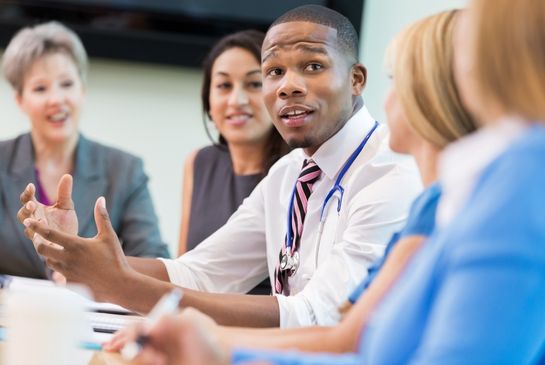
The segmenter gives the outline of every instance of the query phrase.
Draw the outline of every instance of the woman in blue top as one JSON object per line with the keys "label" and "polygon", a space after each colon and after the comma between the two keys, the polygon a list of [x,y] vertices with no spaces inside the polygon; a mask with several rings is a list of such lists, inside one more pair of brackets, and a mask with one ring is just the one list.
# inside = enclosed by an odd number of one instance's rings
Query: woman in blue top
{"label": "woman in blue top", "polygon": [[[383,269],[340,325],[333,328],[318,328],[287,330],[262,330],[222,329],[219,333],[224,344],[240,344],[261,347],[296,347],[307,350],[340,352],[356,350],[360,331],[369,314],[396,280],[408,259],[420,245],[433,228],[435,209],[439,195],[438,185],[433,183],[436,179],[436,158],[445,145],[474,130],[474,124],[463,108],[456,89],[451,82],[453,78],[452,61],[452,35],[457,11],[451,11],[434,16],[417,23],[400,35],[390,53],[394,62],[393,73],[394,85],[386,103],[389,124],[392,130],[391,147],[399,152],[412,154],[418,163],[424,182],[428,187],[413,205],[407,225],[400,235],[402,237],[391,251]],[[208,363],[221,362],[230,356],[219,347],[209,352],[210,343],[195,340],[201,332],[203,322],[196,323],[196,316],[186,314],[181,317],[170,319],[157,326],[152,335],[157,336],[157,342],[171,363]],[[231,359],[235,362],[246,359],[275,359],[275,354],[237,350]],[[180,351],[169,352],[165,341],[167,333],[172,344],[178,346]],[[188,346],[192,346],[193,359],[184,358]],[[208,349],[197,354],[195,348]],[[363,287],[369,285],[366,277]],[[228,334],[232,340],[225,341]]]}
{"label": "woman in blue top", "polygon": [[461,87],[464,103],[484,126],[480,131],[448,147],[441,159],[439,179],[443,190],[442,200],[438,209],[436,230],[420,251],[414,256],[406,270],[373,314],[362,333],[359,353],[340,356],[304,356],[300,354],[240,354],[235,359],[262,359],[281,364],[447,364],[536,364],[542,362],[545,355],[545,175],[541,167],[545,165],[545,45],[545,2],[532,0],[474,0],[459,29],[456,63],[456,80]]}

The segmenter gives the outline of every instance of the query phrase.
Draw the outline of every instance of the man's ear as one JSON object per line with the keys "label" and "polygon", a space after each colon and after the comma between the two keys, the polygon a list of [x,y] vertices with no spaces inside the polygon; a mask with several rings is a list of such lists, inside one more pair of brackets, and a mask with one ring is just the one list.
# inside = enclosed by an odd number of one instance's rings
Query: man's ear
{"label": "man's ear", "polygon": [[352,94],[355,96],[360,96],[365,86],[367,79],[367,70],[363,64],[357,63],[352,66],[352,72],[351,70],[352,75],[351,79],[352,83]]}

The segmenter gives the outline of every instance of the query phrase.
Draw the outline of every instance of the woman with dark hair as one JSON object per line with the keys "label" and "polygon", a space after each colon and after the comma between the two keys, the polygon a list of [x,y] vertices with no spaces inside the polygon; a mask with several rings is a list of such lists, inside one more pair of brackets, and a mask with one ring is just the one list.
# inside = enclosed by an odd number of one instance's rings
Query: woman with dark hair
{"label": "woman with dark hair", "polygon": [[[182,217],[179,242],[179,255],[193,248],[223,225],[231,215],[265,175],[273,164],[288,151],[288,147],[274,127],[264,104],[261,91],[262,79],[260,67],[261,45],[265,36],[262,32],[251,30],[234,33],[221,39],[212,49],[204,61],[203,66],[204,76],[201,95],[206,128],[209,119],[213,123],[219,134],[219,142],[196,151],[189,155],[185,163],[182,196]],[[270,292],[269,285],[258,293]]]}

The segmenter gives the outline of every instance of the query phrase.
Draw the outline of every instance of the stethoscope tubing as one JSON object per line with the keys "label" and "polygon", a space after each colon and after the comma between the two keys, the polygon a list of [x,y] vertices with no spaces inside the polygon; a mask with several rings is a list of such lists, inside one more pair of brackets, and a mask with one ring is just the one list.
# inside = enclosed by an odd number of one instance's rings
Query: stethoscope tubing
{"label": "stethoscope tubing", "polygon": [[[340,195],[338,200],[337,209],[337,213],[340,214],[344,192],[344,188],[341,183],[345,175],[364,148],[370,138],[379,125],[378,121],[375,121],[374,125],[350,156],[349,158],[341,170],[333,186],[326,196],[322,205],[320,215],[320,227],[323,224],[324,212],[329,202],[337,191],[338,191]],[[293,241],[294,237],[291,225],[293,214],[293,208],[295,197],[295,191],[296,187],[294,186],[291,196],[288,214],[286,245],[286,252],[289,256],[293,254]]]}

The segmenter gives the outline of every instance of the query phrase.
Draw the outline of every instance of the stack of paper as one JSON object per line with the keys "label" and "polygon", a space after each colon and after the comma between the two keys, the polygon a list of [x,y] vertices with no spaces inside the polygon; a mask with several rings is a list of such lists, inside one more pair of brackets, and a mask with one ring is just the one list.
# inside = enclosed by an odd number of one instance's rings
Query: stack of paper
{"label": "stack of paper", "polygon": [[[143,321],[144,318],[120,306],[109,303],[102,303],[96,302],[90,299],[90,292],[83,287],[70,285],[65,289],[74,295],[76,295],[84,300],[87,311],[87,317],[92,328],[95,333],[94,340],[98,342],[106,341],[114,332],[131,324]],[[9,276],[3,276],[3,290],[12,291],[31,291],[39,288],[56,287],[52,281]],[[4,316],[2,311],[2,307],[0,304],[0,326],[4,326]]]}

